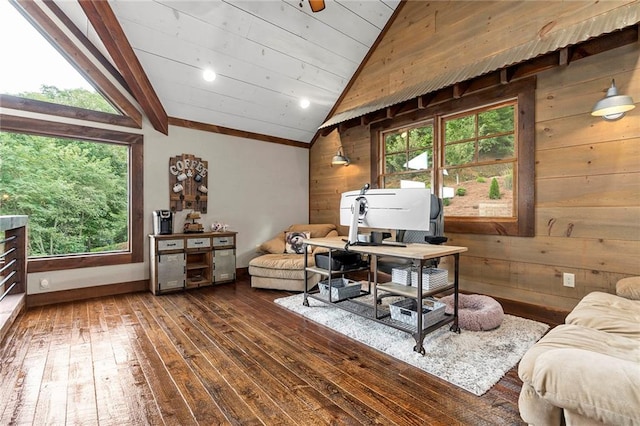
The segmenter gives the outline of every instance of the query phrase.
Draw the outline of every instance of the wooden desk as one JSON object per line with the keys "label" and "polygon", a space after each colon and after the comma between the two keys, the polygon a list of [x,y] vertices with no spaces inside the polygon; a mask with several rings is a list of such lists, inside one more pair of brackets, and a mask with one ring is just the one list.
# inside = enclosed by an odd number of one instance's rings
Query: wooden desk
{"label": "wooden desk", "polygon": [[[382,290],[386,294],[416,299],[417,306],[422,306],[422,298],[454,289],[454,314],[428,327],[423,329],[422,314],[417,314],[417,327],[412,327],[392,319],[387,311],[376,303],[371,306],[358,303],[357,298],[371,292],[366,290],[354,298],[334,302],[327,298],[320,295],[318,291],[312,292],[308,289],[306,279],[303,305],[309,306],[308,297],[334,304],[338,307],[409,333],[414,337],[416,344],[414,351],[424,354],[423,340],[426,335],[448,323],[452,323],[450,329],[455,332],[460,332],[458,325],[459,258],[460,253],[467,251],[467,247],[410,243],[403,247],[388,245],[371,246],[367,245],[356,245],[348,246],[342,237],[321,238],[305,239],[305,271],[317,273],[330,278],[335,275],[345,274],[350,271],[333,271],[315,267],[309,267],[307,263],[307,246],[325,247],[331,251],[347,251],[368,256],[370,261],[370,270],[373,274],[373,297],[376,302],[379,298],[378,290]],[[423,281],[421,273],[417,274],[418,278],[417,287],[391,283],[378,283],[378,276],[377,263],[378,256],[390,256],[412,260],[413,265],[421,271],[426,262],[433,259],[449,256],[454,256],[454,279],[448,286],[432,290],[423,290]]]}

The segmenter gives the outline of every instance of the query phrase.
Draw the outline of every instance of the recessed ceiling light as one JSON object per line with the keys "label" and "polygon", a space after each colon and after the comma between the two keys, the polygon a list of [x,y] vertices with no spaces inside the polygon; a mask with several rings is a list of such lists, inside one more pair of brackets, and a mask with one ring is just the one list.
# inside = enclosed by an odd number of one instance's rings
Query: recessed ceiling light
{"label": "recessed ceiling light", "polygon": [[205,81],[210,82],[214,81],[216,78],[216,74],[213,70],[209,69],[205,69],[203,72],[203,77]]}
{"label": "recessed ceiling light", "polygon": [[301,98],[303,99],[300,99],[300,107],[304,109],[308,108],[310,106],[310,102],[309,99],[305,98]]}

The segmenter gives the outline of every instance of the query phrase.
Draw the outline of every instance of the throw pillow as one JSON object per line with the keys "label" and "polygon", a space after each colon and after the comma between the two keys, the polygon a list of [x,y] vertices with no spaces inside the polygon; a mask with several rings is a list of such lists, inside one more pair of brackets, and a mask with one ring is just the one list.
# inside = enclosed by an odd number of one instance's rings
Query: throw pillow
{"label": "throw pillow", "polygon": [[628,277],[619,280],[616,285],[616,294],[619,296],[624,297],[631,300],[640,300],[640,277]]}
{"label": "throw pillow", "polygon": [[304,254],[304,245],[302,241],[304,239],[308,239],[310,236],[310,232],[285,232],[285,253]]}

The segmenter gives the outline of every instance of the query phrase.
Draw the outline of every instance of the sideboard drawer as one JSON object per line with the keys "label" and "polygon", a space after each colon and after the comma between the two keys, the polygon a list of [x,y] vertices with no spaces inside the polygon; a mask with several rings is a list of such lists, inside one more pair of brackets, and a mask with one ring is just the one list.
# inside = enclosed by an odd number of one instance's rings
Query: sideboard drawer
{"label": "sideboard drawer", "polygon": [[220,236],[216,237],[213,237],[213,247],[231,247],[235,246],[235,236]]}
{"label": "sideboard drawer", "polygon": [[157,240],[157,250],[159,251],[180,250],[184,249],[184,239],[170,239],[166,240]]}
{"label": "sideboard drawer", "polygon": [[211,247],[211,239],[207,237],[206,238],[202,237],[204,238],[187,238],[187,247],[188,249],[197,248],[207,248]]}

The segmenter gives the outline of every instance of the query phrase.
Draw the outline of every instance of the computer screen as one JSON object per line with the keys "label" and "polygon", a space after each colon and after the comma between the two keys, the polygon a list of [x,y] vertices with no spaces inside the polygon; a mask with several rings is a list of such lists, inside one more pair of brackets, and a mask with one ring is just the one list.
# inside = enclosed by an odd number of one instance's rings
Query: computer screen
{"label": "computer screen", "polygon": [[357,231],[359,227],[394,230],[398,229],[428,231],[430,222],[430,212],[431,190],[424,188],[376,189],[369,190],[364,188],[360,190],[351,191],[342,193],[340,207],[340,225],[349,226],[349,243],[357,243]]}

